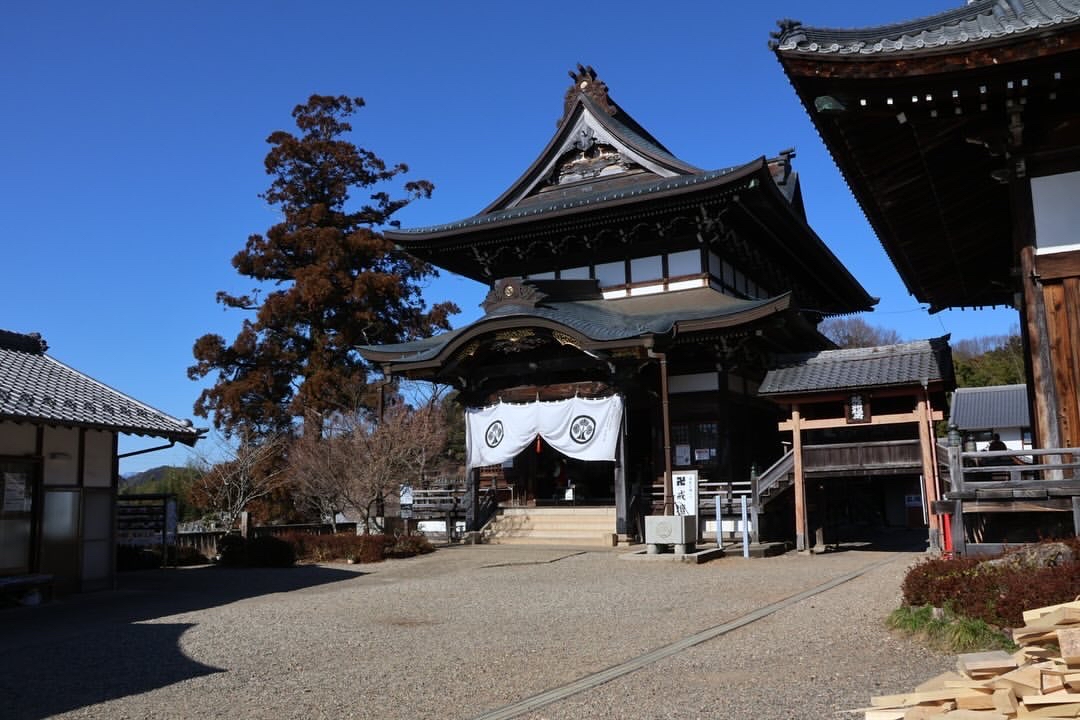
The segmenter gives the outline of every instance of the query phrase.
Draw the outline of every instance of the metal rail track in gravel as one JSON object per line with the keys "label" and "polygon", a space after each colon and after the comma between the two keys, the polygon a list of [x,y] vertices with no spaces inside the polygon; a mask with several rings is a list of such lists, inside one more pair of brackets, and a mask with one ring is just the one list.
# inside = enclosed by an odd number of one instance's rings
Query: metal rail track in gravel
{"label": "metal rail track in gravel", "polygon": [[599,672],[588,675],[565,685],[545,691],[519,701],[476,716],[474,720],[508,720],[533,711],[634,672],[656,662],[755,622],[783,609],[855,579],[881,566],[896,560],[899,555],[888,557],[809,589],[757,609],[731,621],[707,629]]}

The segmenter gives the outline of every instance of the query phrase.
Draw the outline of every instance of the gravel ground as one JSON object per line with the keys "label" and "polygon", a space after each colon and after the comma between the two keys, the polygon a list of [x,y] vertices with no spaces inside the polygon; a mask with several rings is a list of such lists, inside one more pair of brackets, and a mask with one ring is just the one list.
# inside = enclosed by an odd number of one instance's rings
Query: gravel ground
{"label": "gravel ground", "polygon": [[879,561],[889,561],[846,583],[605,684],[521,715],[530,718],[824,718],[868,704],[871,695],[905,691],[954,665],[955,660],[889,634],[882,619],[899,604],[899,584],[905,569],[919,554],[851,550],[814,557],[789,555],[765,559],[726,558],[699,565],[623,557],[624,552],[545,548],[482,546],[446,548],[428,556],[367,566],[326,565],[280,570],[179,569],[123,575],[120,590],[68,599],[49,606],[0,611],[0,717],[9,720],[28,718],[472,718],[626,661]]}

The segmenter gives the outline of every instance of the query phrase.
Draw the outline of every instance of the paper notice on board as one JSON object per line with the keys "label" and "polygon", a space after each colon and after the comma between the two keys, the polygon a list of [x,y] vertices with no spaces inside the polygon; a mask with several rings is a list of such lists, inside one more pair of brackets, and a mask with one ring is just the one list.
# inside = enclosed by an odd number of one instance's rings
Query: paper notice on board
{"label": "paper notice on board", "polygon": [[676,444],[674,454],[675,455],[674,464],[678,466],[685,466],[691,464],[691,447],[687,444]]}
{"label": "paper notice on board", "polygon": [[0,509],[7,512],[25,512],[28,508],[30,498],[27,495],[27,477],[25,473],[17,472],[4,472],[4,476],[2,504]]}

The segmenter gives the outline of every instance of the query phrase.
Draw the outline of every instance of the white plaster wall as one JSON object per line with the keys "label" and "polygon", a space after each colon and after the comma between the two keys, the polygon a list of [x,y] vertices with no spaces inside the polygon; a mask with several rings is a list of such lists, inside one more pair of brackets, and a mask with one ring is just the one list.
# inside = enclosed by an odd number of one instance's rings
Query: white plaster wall
{"label": "white plaster wall", "polygon": [[0,454],[11,455],[34,455],[36,448],[36,426],[24,423],[0,422]]}
{"label": "white plaster wall", "polygon": [[78,466],[79,430],[74,428],[66,428],[46,427],[44,433],[43,451],[44,457],[44,484],[49,485],[75,485],[78,481]]}
{"label": "white plaster wall", "polygon": [[999,429],[998,432],[1002,440],[1010,450],[1024,450],[1021,432],[1020,428],[1007,428],[1005,429]]}
{"label": "white plaster wall", "polygon": [[85,438],[84,483],[87,487],[110,487],[112,482],[113,450],[113,440],[114,434],[106,431],[87,431]]}
{"label": "white plaster wall", "polygon": [[1080,194],[1080,171],[1060,174],[1031,178],[1031,187],[1036,229],[1036,245],[1039,251],[1054,250],[1076,250],[1080,241],[1080,234],[1077,230],[1080,225],[1080,205],[1075,201]]}
{"label": "white plaster wall", "polygon": [[[1024,450],[1021,428],[995,428],[994,432],[998,433],[1001,439],[1009,450]],[[988,449],[989,440],[980,440],[976,442],[976,451],[984,451]]]}

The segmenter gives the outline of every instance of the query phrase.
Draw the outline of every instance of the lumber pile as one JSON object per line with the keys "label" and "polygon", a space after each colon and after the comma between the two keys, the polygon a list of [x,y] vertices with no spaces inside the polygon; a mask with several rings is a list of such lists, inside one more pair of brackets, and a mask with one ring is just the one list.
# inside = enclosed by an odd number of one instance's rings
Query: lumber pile
{"label": "lumber pile", "polygon": [[1024,626],[1012,631],[1014,640],[1021,648],[1012,654],[1001,651],[962,654],[958,656],[957,670],[937,676],[908,693],[872,697],[870,706],[853,712],[864,712],[864,720],[991,720],[1080,718],[1080,600],[1023,612]]}

